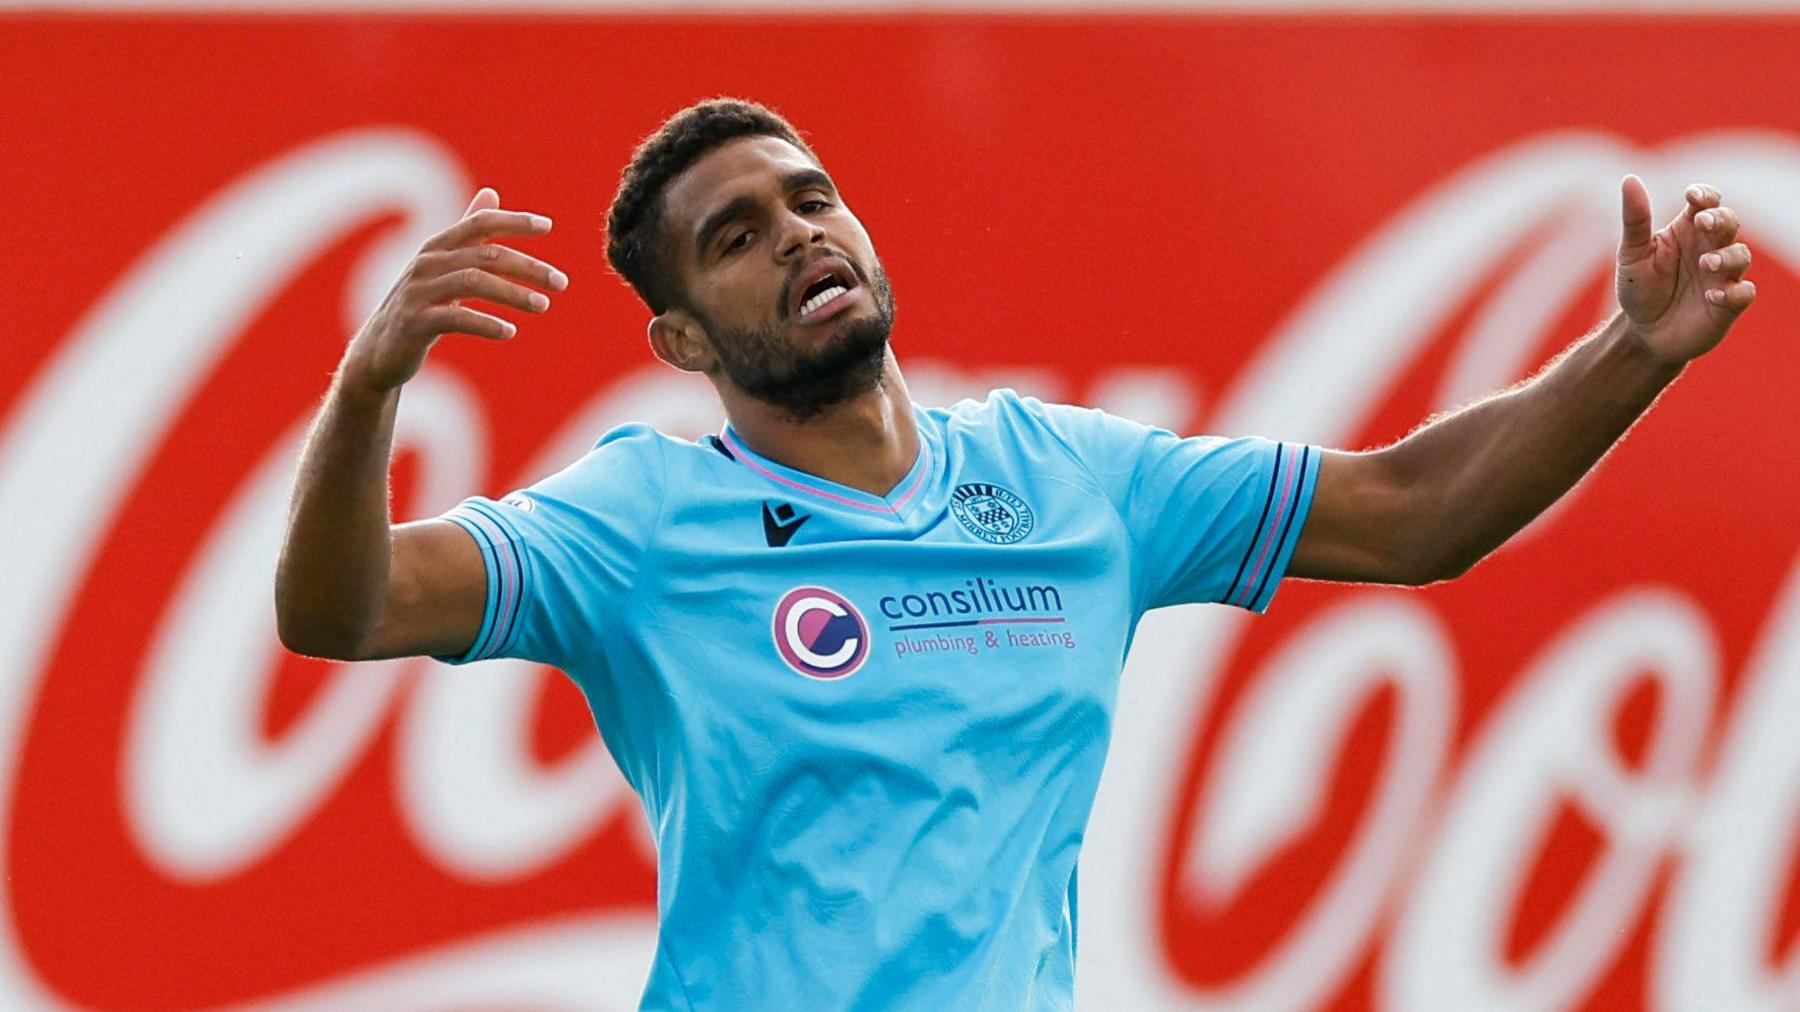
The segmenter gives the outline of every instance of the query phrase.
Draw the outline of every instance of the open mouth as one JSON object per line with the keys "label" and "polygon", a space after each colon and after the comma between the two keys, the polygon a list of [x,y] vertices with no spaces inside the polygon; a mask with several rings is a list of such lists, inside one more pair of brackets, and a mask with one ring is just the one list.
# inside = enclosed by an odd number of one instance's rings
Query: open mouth
{"label": "open mouth", "polygon": [[857,278],[847,261],[839,257],[827,257],[809,266],[796,281],[795,288],[796,292],[789,310],[799,319],[806,320],[857,287]]}

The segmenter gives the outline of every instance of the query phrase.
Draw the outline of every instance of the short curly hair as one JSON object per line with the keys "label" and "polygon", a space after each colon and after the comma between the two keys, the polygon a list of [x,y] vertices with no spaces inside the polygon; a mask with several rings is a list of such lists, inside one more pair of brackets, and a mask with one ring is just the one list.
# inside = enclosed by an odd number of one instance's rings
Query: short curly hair
{"label": "short curly hair", "polygon": [[794,145],[817,164],[819,160],[792,125],[775,111],[755,102],[721,96],[699,102],[674,114],[639,145],[624,171],[607,219],[607,256],[615,271],[625,279],[654,313],[660,314],[683,301],[667,256],[670,248],[661,233],[664,210],[662,196],[667,184],[705,154],[729,140],[747,136],[773,136]]}

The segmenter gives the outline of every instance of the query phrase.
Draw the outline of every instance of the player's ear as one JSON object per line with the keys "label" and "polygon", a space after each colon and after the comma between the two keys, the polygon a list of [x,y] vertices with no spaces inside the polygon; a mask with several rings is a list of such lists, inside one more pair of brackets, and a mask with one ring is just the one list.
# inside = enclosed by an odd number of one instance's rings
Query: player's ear
{"label": "player's ear", "polygon": [[713,363],[711,347],[704,330],[692,315],[677,308],[672,308],[653,318],[648,325],[648,339],[654,352],[658,358],[677,369],[690,372],[709,372]]}

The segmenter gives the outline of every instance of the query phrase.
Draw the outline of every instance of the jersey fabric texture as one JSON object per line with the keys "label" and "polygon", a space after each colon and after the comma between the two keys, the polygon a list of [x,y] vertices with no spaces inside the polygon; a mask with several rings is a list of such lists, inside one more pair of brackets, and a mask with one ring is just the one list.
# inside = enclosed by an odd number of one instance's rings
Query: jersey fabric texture
{"label": "jersey fabric texture", "polygon": [[1067,1009],[1073,1005],[1077,857],[1108,744],[1118,679],[1138,619],[1147,608],[1210,601],[1261,612],[1269,606],[1308,513],[1320,460],[1317,448],[1253,438],[1181,437],[1093,410],[1048,404],[1002,391],[945,409],[914,408],[923,443],[913,468],[886,497],[832,483],[756,455],[731,431],[694,443],[634,425],[613,430],[573,466],[500,501],[470,498],[445,515],[475,538],[488,568],[487,611],[473,647],[455,662],[515,656],[562,668],[583,690],[607,747],[641,799],[657,844],[659,934],[644,1009]]}

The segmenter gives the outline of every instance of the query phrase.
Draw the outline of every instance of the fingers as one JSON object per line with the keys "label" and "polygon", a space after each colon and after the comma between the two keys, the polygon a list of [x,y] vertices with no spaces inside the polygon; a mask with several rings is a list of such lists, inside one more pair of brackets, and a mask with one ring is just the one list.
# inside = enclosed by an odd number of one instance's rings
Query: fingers
{"label": "fingers", "polygon": [[1711,242],[1720,247],[1733,243],[1738,232],[1739,222],[1736,212],[1728,207],[1719,206],[1700,211],[1694,215],[1694,224]]}
{"label": "fingers", "polygon": [[1752,255],[1748,246],[1742,243],[1736,243],[1713,252],[1702,255],[1699,262],[1702,270],[1722,275],[1728,279],[1735,280],[1751,265]]}
{"label": "fingers", "polygon": [[553,222],[547,217],[527,212],[505,211],[490,207],[474,210],[454,225],[432,237],[423,247],[423,251],[440,251],[459,248],[504,235],[541,235],[550,231]]}
{"label": "fingers", "polygon": [[1647,253],[1651,247],[1653,230],[1650,198],[1642,181],[1636,175],[1626,175],[1621,184],[1622,220],[1622,234],[1620,246],[1620,259],[1628,263],[1636,260]]}
{"label": "fingers", "polygon": [[463,217],[467,217],[478,210],[489,208],[497,208],[499,204],[499,198],[496,190],[490,187],[482,187],[474,196],[471,203],[464,213]]}
{"label": "fingers", "polygon": [[509,322],[465,306],[437,305],[416,314],[412,319],[415,338],[426,338],[448,333],[461,333],[492,340],[508,340],[516,333],[516,327]]}
{"label": "fingers", "polygon": [[1686,216],[1711,250],[1698,257],[1698,266],[1705,276],[1702,280],[1705,301],[1735,314],[1741,313],[1754,301],[1756,290],[1753,283],[1741,278],[1753,261],[1749,246],[1735,241],[1739,230],[1739,220],[1735,210],[1722,205],[1722,196],[1716,187],[1698,182],[1685,191],[1687,202]]}
{"label": "fingers", "polygon": [[1690,217],[1702,210],[1717,206],[1721,201],[1721,194],[1716,188],[1708,184],[1697,183],[1688,187],[1685,194],[1688,203],[1687,212]]}
{"label": "fingers", "polygon": [[478,267],[489,272],[559,292],[568,288],[568,278],[564,273],[546,262],[501,245],[483,244],[451,251],[422,253],[417,259],[419,274],[427,277],[469,267]]}
{"label": "fingers", "polygon": [[534,313],[540,313],[549,308],[549,297],[476,267],[466,267],[442,275],[420,284],[416,290],[418,298],[427,303],[445,303],[467,298],[475,298]]}
{"label": "fingers", "polygon": [[478,299],[527,312],[542,313],[550,306],[548,296],[507,278],[559,291],[566,289],[569,278],[550,264],[487,240],[507,235],[540,235],[550,230],[550,218],[526,212],[500,210],[498,192],[487,186],[477,192],[462,220],[427,241],[401,281],[405,287],[402,332],[417,338],[433,338],[446,333],[462,333],[494,340],[505,340],[516,334],[515,324],[460,304],[463,299]]}
{"label": "fingers", "polygon": [[1699,257],[1699,268],[1709,275],[1701,282],[1707,286],[1703,295],[1707,302],[1734,314],[1741,313],[1753,303],[1756,293],[1755,284],[1741,277],[1753,262],[1749,246],[1735,241],[1740,225],[1735,210],[1721,205],[1722,197],[1717,189],[1707,184],[1695,184],[1686,191],[1688,210],[1694,226],[1715,248]]}
{"label": "fingers", "polygon": [[1735,239],[1739,224],[1736,212],[1730,208],[1721,206],[1722,196],[1719,190],[1709,184],[1697,183],[1689,186],[1685,192],[1687,203],[1685,217],[1691,219],[1695,228],[1715,244],[1715,248],[1730,245]]}
{"label": "fingers", "polygon": [[1722,307],[1735,314],[1740,313],[1750,306],[1755,297],[1756,291],[1753,281],[1740,280],[1728,283],[1721,287],[1711,288],[1706,291],[1706,298],[1709,303]]}

